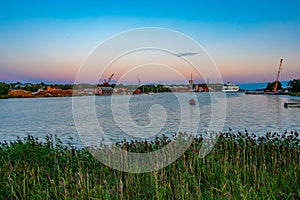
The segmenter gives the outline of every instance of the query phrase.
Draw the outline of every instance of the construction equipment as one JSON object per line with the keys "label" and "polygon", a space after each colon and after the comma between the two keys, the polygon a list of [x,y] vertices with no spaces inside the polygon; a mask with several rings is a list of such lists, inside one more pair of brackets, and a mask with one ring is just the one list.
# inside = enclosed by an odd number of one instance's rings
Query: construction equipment
{"label": "construction equipment", "polygon": [[104,80],[103,85],[103,86],[107,86],[105,87],[109,86],[109,83],[114,75],[114,73],[108,78],[107,82],[106,80]]}
{"label": "construction equipment", "polygon": [[280,73],[282,69],[282,65],[283,59],[280,59],[280,62],[277,75],[276,81],[272,91],[275,92],[277,92],[277,90],[279,79]]}

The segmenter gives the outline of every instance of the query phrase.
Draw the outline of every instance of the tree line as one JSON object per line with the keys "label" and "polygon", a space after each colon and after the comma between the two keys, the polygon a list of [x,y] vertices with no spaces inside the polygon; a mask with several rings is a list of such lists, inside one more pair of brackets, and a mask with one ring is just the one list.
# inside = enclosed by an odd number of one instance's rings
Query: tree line
{"label": "tree line", "polygon": [[40,89],[47,89],[48,86],[57,87],[58,87],[64,90],[71,89],[73,88],[73,84],[46,84],[43,82],[35,84],[28,83],[24,84],[23,84],[19,82],[14,83],[10,83],[0,82],[0,95],[7,95],[9,91],[9,90],[16,89],[20,89],[28,91],[35,92],[39,90]]}
{"label": "tree line", "polygon": [[[0,96],[7,95],[10,89],[20,89],[35,92],[39,90],[40,89],[47,89],[48,86],[58,87],[62,89],[62,90],[73,89],[74,85],[72,84],[46,84],[43,82],[35,84],[28,83],[26,84],[22,84],[19,82],[14,83],[10,83],[0,82]],[[165,88],[161,85],[143,85],[138,88],[142,93],[157,92],[170,92],[169,88]],[[300,91],[300,79],[294,79],[289,82],[288,87],[289,85],[288,90],[293,93],[299,93]],[[75,86],[77,87],[75,88],[95,88],[96,86],[97,85],[87,84],[80,84]],[[273,88],[275,84],[275,82],[271,83],[268,83],[266,90],[268,90],[272,91]],[[278,90],[283,90],[282,85],[279,81],[278,84]],[[203,87],[208,87],[205,85],[203,85]]]}

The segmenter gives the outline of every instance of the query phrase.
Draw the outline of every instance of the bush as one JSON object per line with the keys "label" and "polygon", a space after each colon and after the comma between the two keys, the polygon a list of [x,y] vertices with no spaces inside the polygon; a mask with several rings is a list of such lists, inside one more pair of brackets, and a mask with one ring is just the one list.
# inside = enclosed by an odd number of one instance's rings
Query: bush
{"label": "bush", "polygon": [[7,95],[10,87],[10,85],[3,82],[0,82],[0,96],[5,95]]}
{"label": "bush", "polygon": [[300,92],[300,79],[294,79],[289,82],[289,86],[291,87],[291,92]]}
{"label": "bush", "polygon": [[[70,144],[65,146],[57,137],[47,136],[43,142],[31,136],[8,143],[1,143],[0,148],[0,199],[300,199],[299,185],[300,173],[300,140],[297,132],[278,134],[267,133],[263,138],[252,134],[240,133],[222,133],[219,138],[213,150],[204,158],[199,158],[199,151],[201,147],[203,138],[201,135],[194,138],[190,147],[178,160],[162,169],[148,173],[138,174],[121,172],[104,165],[94,158],[88,150],[75,148]],[[139,152],[155,151],[173,140],[164,136],[153,141],[120,141],[116,145],[128,151]]]}

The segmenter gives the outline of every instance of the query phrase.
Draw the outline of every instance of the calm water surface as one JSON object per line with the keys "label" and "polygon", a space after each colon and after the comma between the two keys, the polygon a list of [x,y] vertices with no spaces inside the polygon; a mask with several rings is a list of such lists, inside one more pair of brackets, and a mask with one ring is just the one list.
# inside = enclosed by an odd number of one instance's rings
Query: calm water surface
{"label": "calm water surface", "polygon": [[[138,134],[135,127],[131,125],[133,123],[142,128],[146,135],[153,135],[151,126],[160,126],[159,130],[154,133],[158,135],[165,134],[173,134],[179,130],[180,124],[183,120],[183,126],[189,122],[199,124],[198,133],[206,132],[211,118],[211,104],[217,103],[211,100],[208,93],[197,93],[198,102],[197,107],[190,107],[187,102],[181,109],[179,103],[174,94],[138,95],[130,97],[128,110],[118,112],[118,116],[114,117],[111,110],[111,98],[98,96],[95,99],[95,108],[98,122],[101,127],[110,140],[115,141],[128,137],[126,133],[131,132],[135,136],[141,137],[143,133],[139,130]],[[74,144],[80,146],[81,142],[78,136],[73,117],[72,108],[72,98],[33,98],[31,99],[6,99],[0,100],[0,141],[6,141],[15,140],[18,136],[22,137],[30,134],[42,139],[47,134],[55,134],[65,142],[72,138]],[[283,106],[284,102],[300,102],[300,98],[295,98],[284,96],[250,95],[237,94],[228,94],[226,99],[227,103],[226,110],[226,119],[223,127],[223,131],[228,131],[230,127],[234,131],[244,131],[253,132],[257,134],[264,134],[267,132],[276,132],[281,133],[285,131],[296,131],[300,132],[300,108],[291,108],[285,109]],[[125,96],[114,97],[118,102],[117,107],[122,110],[127,104]],[[181,115],[182,109],[189,110],[191,115],[182,119]],[[77,97],[83,102],[82,113],[86,112],[84,108],[84,103],[87,98],[94,98],[92,97]],[[130,117],[131,122],[129,124],[125,116],[124,120],[120,120],[125,115]],[[195,116],[195,109],[200,111],[200,115]],[[95,135],[90,135],[92,141]]]}

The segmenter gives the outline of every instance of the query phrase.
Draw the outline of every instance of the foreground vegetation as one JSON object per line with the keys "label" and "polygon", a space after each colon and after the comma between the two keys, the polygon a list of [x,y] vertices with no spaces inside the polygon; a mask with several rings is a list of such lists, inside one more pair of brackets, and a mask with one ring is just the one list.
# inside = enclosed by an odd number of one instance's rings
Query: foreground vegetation
{"label": "foreground vegetation", "polygon": [[[300,199],[300,193],[300,142],[297,131],[281,135],[268,133],[265,137],[258,137],[244,133],[225,133],[221,135],[214,149],[204,158],[200,158],[198,153],[202,142],[202,137],[194,138],[191,146],[182,157],[172,164],[158,171],[141,174],[126,173],[114,170],[100,163],[86,149],[76,149],[70,144],[65,147],[57,137],[48,136],[42,142],[30,136],[23,139],[19,139],[14,142],[1,144],[0,153],[0,199]],[[129,142],[124,141],[116,144],[127,150],[137,152],[152,151],[168,143],[170,139],[165,136],[152,142],[133,141]]]}

